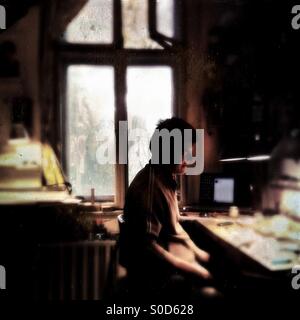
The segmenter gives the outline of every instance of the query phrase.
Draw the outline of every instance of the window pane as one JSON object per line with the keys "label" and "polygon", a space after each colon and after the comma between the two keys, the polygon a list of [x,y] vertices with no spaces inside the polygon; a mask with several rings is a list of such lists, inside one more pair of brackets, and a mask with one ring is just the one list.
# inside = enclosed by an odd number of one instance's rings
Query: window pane
{"label": "window pane", "polygon": [[175,16],[174,0],[156,0],[157,4],[157,28],[158,32],[166,36],[171,38],[174,37],[174,14]]}
{"label": "window pane", "polygon": [[155,67],[129,67],[127,71],[127,105],[128,117],[129,139],[128,155],[129,161],[129,182],[131,182],[137,172],[145,166],[149,160],[151,155],[149,149],[149,143],[158,121],[172,116],[173,98],[173,91],[172,68],[163,66]]}
{"label": "window pane", "polygon": [[124,44],[125,48],[135,48],[140,49],[144,48],[153,49],[161,48],[161,46],[149,37],[148,18],[148,0],[122,0],[122,10],[123,26],[123,30]]}
{"label": "window pane", "polygon": [[78,14],[70,23],[67,28],[65,36],[67,41],[71,42],[80,43],[103,43],[105,44],[112,43],[113,39],[113,0],[89,0],[87,3]]}
{"label": "window pane", "polygon": [[[115,158],[115,140],[114,117],[115,108],[114,91],[114,71],[112,67],[104,66],[105,67],[80,65],[78,66],[69,66],[67,74],[67,107],[66,122],[67,162],[68,175],[76,195],[90,195],[91,188],[95,188],[96,196],[100,196],[115,195],[115,168],[114,164],[101,164],[103,157],[107,157],[112,153]],[[108,152],[108,146],[112,147]],[[112,158],[112,163],[116,160]]]}

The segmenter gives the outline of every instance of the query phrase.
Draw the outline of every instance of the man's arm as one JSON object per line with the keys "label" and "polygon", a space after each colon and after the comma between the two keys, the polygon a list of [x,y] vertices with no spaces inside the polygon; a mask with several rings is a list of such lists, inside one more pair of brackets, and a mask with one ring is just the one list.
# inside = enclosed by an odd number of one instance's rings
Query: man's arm
{"label": "man's arm", "polygon": [[189,246],[193,252],[194,252],[197,259],[198,260],[204,262],[208,262],[210,260],[210,256],[209,253],[201,249],[197,246],[195,244],[189,237],[186,241],[187,246]]}
{"label": "man's arm", "polygon": [[149,241],[149,249],[160,258],[165,261],[165,262],[182,271],[187,273],[198,277],[204,279],[211,279],[211,275],[208,270],[204,268],[204,267],[197,263],[193,263],[186,261],[183,259],[179,257],[175,256],[166,250],[161,246],[154,240]]}
{"label": "man's arm", "polygon": [[183,217],[180,217],[179,222],[179,227],[177,227],[181,230],[180,235],[178,238],[179,241],[184,244],[193,251],[197,259],[198,260],[204,262],[208,262],[210,258],[210,257],[209,253],[199,248],[190,237],[188,233],[183,229],[180,223],[181,222],[186,220],[181,218]]}
{"label": "man's arm", "polygon": [[202,262],[208,262],[210,258],[210,257],[209,253],[199,248],[192,240],[186,231],[182,228],[180,224],[179,223],[177,227],[179,231],[179,233],[175,235],[174,234],[173,240],[178,242],[181,243],[191,250],[195,255],[197,260],[201,261]]}

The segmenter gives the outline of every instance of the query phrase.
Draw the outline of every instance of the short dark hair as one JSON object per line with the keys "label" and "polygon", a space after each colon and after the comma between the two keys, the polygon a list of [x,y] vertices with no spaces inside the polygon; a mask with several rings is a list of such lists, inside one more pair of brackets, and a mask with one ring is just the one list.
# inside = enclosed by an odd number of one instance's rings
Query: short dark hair
{"label": "short dark hair", "polygon": [[[184,138],[185,130],[191,130],[192,135],[192,139],[191,144],[195,144],[196,142],[196,129],[190,124],[184,120],[180,118],[176,117],[172,117],[164,120],[160,120],[156,126],[156,130],[160,131],[164,129],[165,129],[170,132],[175,129],[179,130],[183,139],[182,140],[182,153],[184,153],[184,147],[186,147],[184,144]],[[175,163],[174,156],[174,139],[171,135],[170,142],[170,163],[173,164]],[[162,163],[161,154],[162,156],[162,142],[160,137],[159,142],[159,155],[160,163]],[[150,144],[150,151],[151,149],[151,142]]]}
{"label": "short dark hair", "polygon": [[185,129],[189,129],[192,130],[193,143],[197,142],[196,141],[196,131],[194,127],[186,121],[180,118],[176,117],[173,117],[171,118],[159,121],[156,127],[157,130],[168,129],[166,130],[171,131],[174,129],[178,129],[181,131],[182,135],[184,135],[184,131]]}

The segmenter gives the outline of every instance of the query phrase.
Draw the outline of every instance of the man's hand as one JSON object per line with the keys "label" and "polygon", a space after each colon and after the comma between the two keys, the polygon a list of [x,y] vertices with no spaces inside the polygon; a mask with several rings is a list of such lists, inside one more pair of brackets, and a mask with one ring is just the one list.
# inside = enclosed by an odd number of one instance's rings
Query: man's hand
{"label": "man's hand", "polygon": [[[200,279],[205,280],[210,280],[212,277],[209,271],[196,261],[193,262],[185,260],[180,257],[174,255],[166,250],[162,247],[156,242],[155,241],[151,241],[149,245],[150,245],[150,250],[154,252],[157,255],[163,260],[179,270],[180,270],[185,273]],[[201,255],[204,256],[201,249],[198,249],[201,251]]]}
{"label": "man's hand", "polygon": [[192,240],[186,231],[182,228],[179,222],[177,228],[179,233],[173,238],[178,240],[176,241],[183,243],[189,248],[193,251],[194,254],[197,261],[206,263],[210,260],[210,256],[209,253],[199,248]]}
{"label": "man's hand", "polygon": [[195,245],[194,250],[195,255],[196,259],[200,262],[207,262],[210,260],[210,256],[209,253],[201,249]]}
{"label": "man's hand", "polygon": [[186,245],[194,252],[196,260],[200,262],[204,262],[205,263],[209,262],[210,258],[210,254],[207,252],[201,249],[189,238],[190,239],[186,240]]}

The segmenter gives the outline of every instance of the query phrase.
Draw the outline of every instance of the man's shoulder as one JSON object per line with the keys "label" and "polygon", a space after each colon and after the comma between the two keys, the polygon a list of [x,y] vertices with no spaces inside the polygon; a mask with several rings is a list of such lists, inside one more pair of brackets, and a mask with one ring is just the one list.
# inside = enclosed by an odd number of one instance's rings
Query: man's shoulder
{"label": "man's shoulder", "polygon": [[149,176],[150,172],[149,167],[147,164],[145,167],[138,172],[130,184],[129,189],[131,188],[135,188],[135,187],[143,185],[147,185],[147,184],[149,180]]}
{"label": "man's shoulder", "polygon": [[154,171],[149,164],[142,169],[141,169],[132,181],[128,189],[127,194],[134,194],[135,196],[139,195],[142,197],[148,194],[150,191],[155,193],[160,192],[161,188],[162,190],[162,185],[159,178],[157,176]]}

